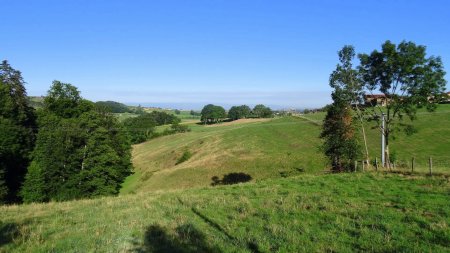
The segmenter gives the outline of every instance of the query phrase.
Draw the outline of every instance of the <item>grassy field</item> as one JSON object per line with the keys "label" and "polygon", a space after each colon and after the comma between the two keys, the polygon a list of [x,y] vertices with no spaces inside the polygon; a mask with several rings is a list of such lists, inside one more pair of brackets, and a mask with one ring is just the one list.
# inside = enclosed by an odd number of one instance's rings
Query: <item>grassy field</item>
{"label": "grassy field", "polygon": [[[58,203],[0,206],[0,252],[325,252],[371,251],[376,252],[450,252],[450,193],[449,166],[430,178],[420,171],[413,174],[378,172],[327,174],[325,159],[319,149],[320,122],[323,114],[303,115],[310,118],[289,117],[264,120],[243,120],[208,126],[187,122],[192,132],[165,136],[134,146],[133,155],[135,174],[126,179],[120,196]],[[420,112],[416,125],[418,132],[412,136],[399,135],[391,142],[398,159],[416,156],[418,161],[431,155],[447,160],[450,144],[445,136],[450,136],[450,106],[443,106],[435,114]],[[372,128],[368,133],[371,154],[378,152],[378,132]],[[236,182],[248,182],[243,184],[227,185]]]}
{"label": "grassy field", "polygon": [[[189,133],[178,134],[154,139],[134,147],[133,158],[136,174],[128,178],[121,193],[126,193],[138,191],[162,191],[211,185],[213,176],[222,177],[230,173],[246,173],[255,181],[270,178],[286,177],[302,173],[322,173],[327,167],[326,161],[319,148],[322,141],[318,138],[320,131],[320,125],[326,113],[316,113],[293,117],[278,118],[267,121],[248,120],[231,123],[224,123],[212,126],[205,126],[192,123],[187,123],[193,130]],[[418,132],[409,137],[403,133],[397,133],[391,141],[391,152],[397,157],[397,170],[410,171],[411,157],[415,157],[415,171],[419,173],[427,173],[429,156],[433,156],[434,172],[450,174],[450,143],[445,136],[450,136],[450,105],[441,105],[437,112],[431,113],[423,111],[418,112],[418,118],[414,123]],[[373,159],[380,154],[380,133],[372,124],[366,124],[370,156]],[[191,152],[192,156],[188,161],[177,164],[177,160],[182,156],[184,152]],[[160,131],[166,127],[162,125]]]}
{"label": "grassy field", "polygon": [[[392,137],[390,141],[390,151],[396,158],[397,169],[406,170],[410,170],[412,157],[415,158],[416,171],[423,172],[428,171],[428,159],[432,156],[434,171],[438,173],[450,173],[450,142],[448,136],[450,136],[450,105],[440,105],[436,111],[431,113],[424,110],[419,110],[417,114],[417,119],[412,122],[405,119],[403,123],[412,123],[418,132],[411,135],[407,135],[403,132],[397,131]],[[380,158],[381,149],[380,140],[380,133],[373,123],[366,123],[366,127],[370,159]],[[326,113],[315,113],[302,116],[318,123],[322,122]],[[359,144],[363,145],[362,139]]]}
{"label": "grassy field", "polygon": [[[168,190],[211,185],[214,175],[220,178],[230,173],[245,173],[251,176],[253,180],[257,180],[268,178],[292,176],[298,173],[323,171],[326,167],[325,159],[319,150],[320,143],[318,137],[320,129],[316,126],[304,120],[291,117],[268,120],[246,120],[209,126],[190,124],[191,132],[172,135],[154,139],[142,144],[136,145],[133,150],[133,163],[138,174],[133,176],[128,179],[122,192]],[[187,161],[177,164],[177,160],[187,151],[192,152],[192,157]]]}
{"label": "grassy field", "polygon": [[372,172],[339,174],[308,175],[266,180],[261,182],[159,193],[143,193],[97,199],[55,203],[12,206],[0,206],[0,252],[325,252],[371,251],[376,252],[448,252],[450,248],[450,195],[449,179],[442,176],[429,177],[419,176],[408,176]]}

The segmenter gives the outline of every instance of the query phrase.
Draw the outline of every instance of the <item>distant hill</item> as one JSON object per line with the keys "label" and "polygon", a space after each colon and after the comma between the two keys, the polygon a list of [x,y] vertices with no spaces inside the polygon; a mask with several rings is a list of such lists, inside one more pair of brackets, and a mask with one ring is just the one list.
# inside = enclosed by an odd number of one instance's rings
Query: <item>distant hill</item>
{"label": "distant hill", "polygon": [[99,106],[107,108],[113,113],[123,113],[132,112],[132,110],[126,105],[118,102],[112,101],[99,101],[95,103],[98,107]]}

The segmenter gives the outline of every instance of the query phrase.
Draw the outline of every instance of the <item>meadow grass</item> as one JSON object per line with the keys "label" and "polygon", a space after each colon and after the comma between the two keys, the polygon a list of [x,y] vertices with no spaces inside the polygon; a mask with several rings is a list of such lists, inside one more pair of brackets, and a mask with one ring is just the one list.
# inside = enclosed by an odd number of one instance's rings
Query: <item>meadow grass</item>
{"label": "meadow grass", "polygon": [[[436,112],[427,112],[424,108],[417,111],[417,119],[413,121],[405,118],[401,123],[408,124],[412,124],[417,132],[409,136],[403,131],[396,130],[391,137],[390,142],[390,151],[396,158],[397,170],[410,171],[413,156],[415,159],[415,172],[428,173],[428,163],[429,157],[432,157],[434,167],[433,171],[437,173],[445,173],[450,174],[450,143],[449,139],[450,133],[450,105],[446,104],[438,105]],[[369,154],[373,161],[377,156],[380,160],[381,146],[381,139],[379,130],[374,122],[365,122]],[[318,113],[307,114],[302,116],[317,122],[322,122],[326,114],[322,112]],[[363,148],[362,134],[358,131],[359,142]],[[360,127],[357,122],[356,126]]]}
{"label": "meadow grass", "polygon": [[360,173],[309,175],[273,179],[230,186],[222,186],[158,193],[141,193],[112,197],[56,203],[0,206],[0,252],[319,252],[346,252],[355,251],[368,252],[448,252],[450,248],[450,233],[449,178],[442,176],[430,177],[368,172]]}
{"label": "meadow grass", "polygon": [[[267,121],[246,121],[229,124],[223,123],[212,126],[199,125],[194,122],[184,123],[190,126],[191,132],[157,138],[133,147],[133,162],[136,172],[140,173],[140,178],[125,186],[124,192],[136,191],[160,191],[205,186],[212,183],[211,178],[215,176],[220,177],[229,173],[247,173],[256,181],[264,179],[297,175],[300,171],[308,173],[320,173],[327,169],[327,162],[320,149],[321,141],[319,137],[321,129],[320,123],[326,114],[322,112],[294,117],[277,118]],[[440,105],[435,113],[430,113],[423,110],[418,111],[418,119],[412,122],[418,131],[410,136],[398,131],[392,137],[390,144],[391,152],[396,158],[396,171],[411,171],[411,158],[415,156],[415,173],[428,173],[428,157],[433,157],[433,173],[439,173],[450,174],[450,142],[446,136],[450,136],[450,105]],[[380,155],[380,133],[373,122],[365,124],[367,134],[369,153],[372,161]],[[178,160],[186,150],[192,153],[192,157],[188,162],[177,164]],[[362,135],[357,133],[363,149]],[[161,126],[157,131],[162,131],[166,126]]]}
{"label": "meadow grass", "polygon": [[[320,142],[318,138],[320,128],[302,119],[287,117],[267,121],[251,120],[244,123],[223,123],[216,126],[207,126],[189,123],[192,131],[187,133],[183,133],[157,138],[135,146],[133,150],[133,162],[136,171],[140,172],[141,180],[135,181],[136,185],[130,184],[124,187],[145,191],[166,190],[205,186],[211,185],[213,176],[221,177],[229,173],[247,173],[255,180],[269,178],[290,176],[306,171],[311,173],[324,170],[326,166],[325,160],[319,149]],[[193,155],[188,161],[176,164],[178,160],[187,150]]]}

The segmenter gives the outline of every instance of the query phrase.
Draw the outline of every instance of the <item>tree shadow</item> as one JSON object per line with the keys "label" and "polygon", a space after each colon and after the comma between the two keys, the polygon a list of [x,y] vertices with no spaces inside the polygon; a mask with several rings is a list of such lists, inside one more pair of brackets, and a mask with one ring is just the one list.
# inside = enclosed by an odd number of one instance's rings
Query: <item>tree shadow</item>
{"label": "tree shadow", "polygon": [[167,229],[156,224],[149,226],[145,233],[144,244],[136,249],[136,252],[140,252],[145,253],[149,252],[160,253],[166,252],[181,253],[206,252],[222,252],[218,248],[208,244],[204,234],[193,225],[188,223],[176,227],[175,233],[169,233]]}
{"label": "tree shadow", "polygon": [[10,243],[13,242],[14,239],[20,237],[21,235],[19,229],[19,225],[15,223],[6,223],[0,222],[0,248],[5,245]]}
{"label": "tree shadow", "polygon": [[251,180],[252,178],[250,175],[242,172],[237,172],[239,173],[233,172],[235,173],[231,173],[224,175],[222,179],[218,179],[220,178],[216,176],[214,176],[211,178],[213,182],[211,184],[212,186],[221,185],[230,185],[234,184],[247,182]]}

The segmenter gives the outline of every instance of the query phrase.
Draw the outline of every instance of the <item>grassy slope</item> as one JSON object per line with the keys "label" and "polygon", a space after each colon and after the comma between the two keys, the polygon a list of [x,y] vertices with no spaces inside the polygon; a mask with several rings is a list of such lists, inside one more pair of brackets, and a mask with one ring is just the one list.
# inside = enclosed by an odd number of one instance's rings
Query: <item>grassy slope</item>
{"label": "grassy slope", "polygon": [[[137,189],[144,191],[164,190],[185,188],[210,185],[212,176],[221,177],[227,173],[236,172],[241,172],[249,174],[256,180],[296,174],[301,170],[312,172],[321,171],[325,168],[325,161],[318,149],[319,143],[318,137],[320,129],[316,126],[302,119],[290,118],[281,118],[268,121],[261,121],[231,124],[224,123],[217,126],[211,126],[191,125],[192,132],[166,136],[135,146],[133,152],[133,163],[138,174],[128,179],[122,192],[126,193]],[[187,161],[177,165],[177,161],[187,149],[194,155]],[[130,179],[136,183],[129,183]]]}
{"label": "grassy slope", "polygon": [[444,252],[450,250],[450,214],[449,199],[450,189],[448,179],[441,177],[430,178],[419,176],[412,178],[399,175],[370,173],[356,174],[305,175],[282,179],[271,179],[261,182],[222,187],[184,190],[168,193],[136,194],[98,199],[56,203],[13,206],[0,206],[0,252],[219,252],[299,252],[336,251],[341,252],[360,251],[393,252],[397,251]]}
{"label": "grassy slope", "polygon": [[[251,123],[213,126],[207,127],[199,125],[191,124],[192,132],[163,137],[135,146],[133,151],[134,163],[137,174],[130,177],[121,192],[167,190],[209,185],[213,176],[221,177],[227,173],[236,172],[243,172],[249,174],[256,180],[297,174],[299,168],[314,173],[323,171],[327,163],[319,150],[320,142],[318,137],[320,133],[320,123],[326,113],[307,114],[303,118],[281,118],[266,122],[255,122]],[[430,155],[434,160],[434,171],[450,173],[450,143],[445,136],[450,136],[450,105],[441,105],[435,113],[420,111],[417,120],[413,122],[419,132],[411,136],[400,133],[396,133],[396,139],[391,140],[391,152],[396,153],[398,164],[409,165],[412,156],[416,157],[416,171],[427,171],[427,160]],[[379,136],[378,130],[367,125],[369,150],[373,160],[380,153]],[[194,154],[192,158],[183,164],[176,165],[176,161],[187,149]]]}
{"label": "grassy slope", "polygon": [[[429,113],[424,110],[420,110],[417,115],[417,119],[412,122],[418,133],[409,136],[402,132],[396,132],[390,142],[390,148],[391,154],[395,152],[399,164],[404,164],[410,166],[411,158],[415,156],[417,169],[423,171],[427,170],[428,157],[433,156],[435,171],[440,172],[450,173],[450,142],[448,136],[450,136],[450,105],[439,105],[437,112]],[[376,157],[380,158],[381,149],[380,146],[380,134],[378,129],[374,128],[375,124],[366,123],[366,128],[368,140],[369,152],[372,159]],[[303,116],[320,123],[325,116],[325,113],[316,113]],[[411,123],[411,121],[405,119],[403,123]]]}

